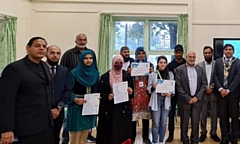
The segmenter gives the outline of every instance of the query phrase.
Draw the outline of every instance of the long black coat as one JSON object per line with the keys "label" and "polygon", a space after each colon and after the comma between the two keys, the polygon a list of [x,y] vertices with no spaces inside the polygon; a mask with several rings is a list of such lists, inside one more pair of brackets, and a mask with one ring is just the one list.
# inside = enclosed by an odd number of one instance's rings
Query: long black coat
{"label": "long black coat", "polygon": [[[132,110],[131,105],[130,98],[133,97],[133,94],[129,95],[129,101],[117,104],[114,104],[113,98],[112,100],[108,100],[108,95],[113,92],[112,91],[110,86],[109,77],[109,71],[107,72],[101,76],[101,78],[99,86],[99,91],[101,95],[101,98],[99,112],[99,119],[97,129],[97,139],[96,144],[120,144],[127,140],[131,138],[132,132]],[[126,73],[127,72],[123,70],[123,81],[127,81],[128,83],[128,87],[131,87],[133,90],[133,81],[130,75]]]}

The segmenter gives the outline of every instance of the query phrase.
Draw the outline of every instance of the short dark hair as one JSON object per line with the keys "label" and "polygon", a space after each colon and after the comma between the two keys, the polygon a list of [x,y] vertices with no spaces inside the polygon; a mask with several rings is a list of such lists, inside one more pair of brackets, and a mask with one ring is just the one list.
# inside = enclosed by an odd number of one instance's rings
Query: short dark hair
{"label": "short dark hair", "polygon": [[129,50],[129,47],[125,46],[122,46],[120,50],[121,53],[123,50]]}
{"label": "short dark hair", "polygon": [[212,52],[213,52],[213,48],[210,46],[204,46],[203,50],[203,54],[206,49],[210,49],[211,51]]}
{"label": "short dark hair", "polygon": [[38,39],[44,40],[46,43],[47,45],[47,41],[43,38],[38,36],[36,37],[32,37],[27,44],[27,46],[32,46],[33,42]]}
{"label": "short dark hair", "polygon": [[234,46],[231,44],[225,44],[223,48],[223,50],[228,47],[232,47],[232,48],[234,52]]}

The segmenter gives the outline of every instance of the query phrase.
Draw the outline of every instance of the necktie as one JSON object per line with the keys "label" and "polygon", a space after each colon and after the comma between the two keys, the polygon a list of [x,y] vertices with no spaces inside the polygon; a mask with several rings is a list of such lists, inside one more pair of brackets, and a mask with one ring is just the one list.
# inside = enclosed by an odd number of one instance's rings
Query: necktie
{"label": "necktie", "polygon": [[52,65],[51,70],[52,79],[54,79],[55,75],[55,70],[54,72],[55,67],[53,66]]}
{"label": "necktie", "polygon": [[[228,88],[228,74],[226,75],[224,74],[224,81],[223,81],[223,86],[224,86],[224,88]],[[226,67],[229,67],[230,66],[230,60],[226,60]],[[225,72],[226,70],[224,70]],[[228,73],[228,72],[227,73]]]}

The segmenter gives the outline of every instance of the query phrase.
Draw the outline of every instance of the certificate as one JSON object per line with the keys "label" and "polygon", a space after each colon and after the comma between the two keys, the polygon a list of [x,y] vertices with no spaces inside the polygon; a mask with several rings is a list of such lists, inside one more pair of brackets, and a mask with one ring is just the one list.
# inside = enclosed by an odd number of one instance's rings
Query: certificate
{"label": "certificate", "polygon": [[175,81],[173,80],[162,80],[158,79],[157,82],[156,90],[154,90],[158,93],[169,93],[174,94],[175,92]]}
{"label": "certificate", "polygon": [[128,101],[129,100],[128,95],[128,90],[127,92],[128,86],[128,82],[122,82],[118,83],[114,83],[113,86],[113,90],[114,98],[113,96],[114,100],[114,104],[116,104]]}
{"label": "certificate", "polygon": [[82,116],[87,115],[96,115],[98,114],[99,106],[99,101],[100,93],[94,93],[92,94],[85,94],[84,96],[84,100],[86,100],[86,103],[83,104],[82,115]]}
{"label": "certificate", "polygon": [[131,65],[132,71],[131,72],[131,76],[139,76],[148,75],[149,73],[150,63],[139,63],[133,62]]}

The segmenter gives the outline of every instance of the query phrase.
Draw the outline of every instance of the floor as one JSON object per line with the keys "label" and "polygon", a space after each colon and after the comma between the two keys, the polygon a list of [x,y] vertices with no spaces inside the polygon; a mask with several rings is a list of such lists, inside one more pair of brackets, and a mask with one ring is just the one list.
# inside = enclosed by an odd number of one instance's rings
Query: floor
{"label": "floor", "polygon": [[[176,120],[175,132],[175,136],[173,141],[170,143],[167,144],[181,144],[180,137],[180,123],[179,116]],[[139,121],[139,125],[137,129],[137,137],[135,143],[136,144],[145,144],[142,142],[141,131],[141,121]],[[199,143],[200,144],[217,144],[217,143],[213,141],[210,137],[210,135],[207,135],[207,138],[205,142]],[[210,128],[210,120],[208,117],[207,124],[207,129],[209,132]],[[220,129],[218,125],[217,134],[220,138]],[[96,129],[93,129],[93,134],[95,137],[96,133]],[[168,136],[168,132],[166,130],[165,140]],[[149,130],[150,134],[149,137],[151,141],[151,129]],[[191,128],[189,128],[189,135],[190,137]],[[95,144],[93,143],[86,143],[89,144]],[[240,143],[240,141],[237,142]],[[151,123],[150,126],[151,128]]]}

